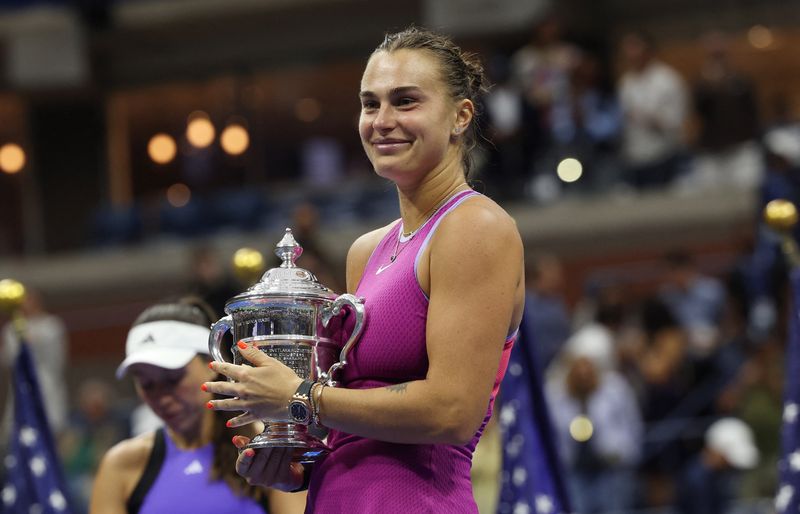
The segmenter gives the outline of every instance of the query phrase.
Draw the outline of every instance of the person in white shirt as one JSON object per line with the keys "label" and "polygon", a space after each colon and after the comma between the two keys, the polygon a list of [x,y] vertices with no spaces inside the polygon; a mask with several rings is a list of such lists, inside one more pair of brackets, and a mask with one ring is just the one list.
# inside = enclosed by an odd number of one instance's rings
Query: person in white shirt
{"label": "person in white shirt", "polygon": [[629,33],[623,37],[620,43],[620,49],[626,68],[619,82],[619,101],[623,116],[622,154],[627,166],[627,178],[631,185],[639,189],[662,186],[671,182],[679,172],[684,145],[684,130],[688,109],[688,96],[684,81],[674,69],[656,57],[653,44],[649,37],[641,33]]}

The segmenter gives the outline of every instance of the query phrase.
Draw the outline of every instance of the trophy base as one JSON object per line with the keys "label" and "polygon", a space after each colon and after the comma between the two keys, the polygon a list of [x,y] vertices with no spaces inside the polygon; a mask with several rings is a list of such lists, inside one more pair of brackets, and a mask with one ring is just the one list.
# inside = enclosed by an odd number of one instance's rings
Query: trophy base
{"label": "trophy base", "polygon": [[290,423],[282,423],[268,422],[264,431],[253,438],[246,448],[258,449],[267,448],[294,448],[292,461],[302,463],[313,463],[331,451],[322,441],[307,433],[307,426]]}

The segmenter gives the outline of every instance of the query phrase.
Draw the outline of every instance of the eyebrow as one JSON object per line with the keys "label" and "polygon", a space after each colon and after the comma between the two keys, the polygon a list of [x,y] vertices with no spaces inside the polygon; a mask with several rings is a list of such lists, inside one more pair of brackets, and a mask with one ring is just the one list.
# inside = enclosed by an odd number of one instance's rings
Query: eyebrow
{"label": "eyebrow", "polygon": [[[392,88],[389,92],[389,96],[396,96],[412,92],[421,92],[421,88],[417,86],[400,86],[402,87]],[[372,97],[377,96],[374,92],[370,91],[362,91],[359,93],[359,97]]]}

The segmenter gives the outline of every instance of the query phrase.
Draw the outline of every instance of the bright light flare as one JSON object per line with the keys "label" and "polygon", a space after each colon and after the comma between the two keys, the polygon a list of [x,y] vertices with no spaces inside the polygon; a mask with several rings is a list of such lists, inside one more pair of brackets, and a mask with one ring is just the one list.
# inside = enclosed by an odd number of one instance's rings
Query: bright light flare
{"label": "bright light flare", "polygon": [[249,146],[250,139],[247,129],[241,125],[235,123],[229,125],[222,131],[220,144],[225,152],[232,156],[240,155],[246,151]]}
{"label": "bright light flare", "polygon": [[583,171],[582,163],[574,158],[565,158],[557,165],[557,174],[560,180],[567,183],[575,182],[581,178]]}
{"label": "bright light flare", "polygon": [[8,174],[13,174],[17,173],[23,169],[26,163],[26,155],[23,149],[18,145],[14,143],[8,143],[0,147],[0,170]]}
{"label": "bright light flare", "polygon": [[177,146],[174,139],[169,135],[164,133],[160,133],[153,136],[148,143],[148,154],[153,161],[158,164],[166,164],[170,162],[175,158],[177,150]]}

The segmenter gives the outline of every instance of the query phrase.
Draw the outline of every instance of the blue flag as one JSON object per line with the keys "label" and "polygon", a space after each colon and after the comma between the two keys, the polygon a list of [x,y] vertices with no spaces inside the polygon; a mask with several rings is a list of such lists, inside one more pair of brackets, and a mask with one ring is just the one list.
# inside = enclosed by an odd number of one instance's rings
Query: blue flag
{"label": "blue flag", "polygon": [[533,337],[523,318],[518,338],[511,353],[508,370],[501,387],[499,419],[502,433],[503,451],[503,466],[501,490],[498,505],[498,514],[569,514],[570,508],[549,413],[543,391],[541,379],[533,349]]}
{"label": "blue flag", "polygon": [[782,438],[782,456],[779,462],[779,484],[775,502],[776,509],[779,514],[790,513],[796,513],[800,508],[800,327],[800,270],[795,269],[791,271],[790,279],[791,299],[786,365]]}
{"label": "blue flag", "polygon": [[0,493],[0,512],[11,514],[69,514],[73,512],[68,501],[68,493],[43,405],[39,386],[30,352],[26,343],[21,341],[19,353],[15,361],[12,377],[12,385],[14,389],[14,421],[8,455],[4,457],[4,468],[5,482]]}

